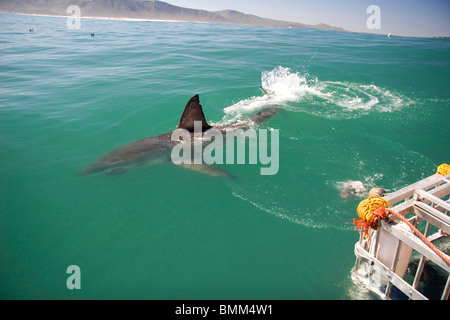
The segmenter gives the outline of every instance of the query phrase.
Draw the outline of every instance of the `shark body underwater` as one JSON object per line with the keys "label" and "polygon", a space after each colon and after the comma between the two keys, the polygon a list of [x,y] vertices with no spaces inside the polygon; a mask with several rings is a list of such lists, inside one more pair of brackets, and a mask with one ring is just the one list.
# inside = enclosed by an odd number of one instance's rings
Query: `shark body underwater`
{"label": "shark body underwater", "polygon": [[[125,173],[130,167],[143,165],[149,163],[171,162],[171,150],[181,141],[174,141],[171,139],[173,131],[156,136],[149,137],[124,145],[106,154],[78,173],[82,175],[104,172],[110,175],[119,175]],[[280,111],[279,107],[274,106],[264,109],[243,121],[214,126],[210,126],[206,120],[199,99],[199,95],[194,95],[186,105],[179,122],[177,129],[186,129],[191,135],[191,141],[194,141],[194,122],[201,121],[201,130],[204,132],[210,129],[216,129],[223,133],[227,133],[227,130],[247,128],[252,125],[260,123],[272,117]],[[233,177],[231,174],[213,164],[180,164],[181,167],[212,176]]]}

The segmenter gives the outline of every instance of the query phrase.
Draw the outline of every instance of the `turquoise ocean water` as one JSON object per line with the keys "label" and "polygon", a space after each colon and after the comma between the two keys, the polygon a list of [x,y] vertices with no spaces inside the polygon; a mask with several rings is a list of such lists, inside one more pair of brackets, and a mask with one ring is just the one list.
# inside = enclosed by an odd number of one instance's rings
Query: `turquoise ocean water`
{"label": "turquoise ocean water", "polygon": [[[355,259],[352,248],[359,237],[352,224],[360,198],[343,199],[339,196],[344,181],[354,180],[393,191],[432,174],[439,164],[450,161],[450,76],[450,39],[409,38],[304,29],[285,29],[194,23],[81,19],[81,30],[68,30],[65,18],[17,15],[0,13],[0,299],[350,299],[363,297],[349,278]],[[195,94],[199,94],[207,120],[216,123],[248,116],[275,103],[283,110],[260,128],[279,129],[279,172],[272,176],[259,175],[260,165],[223,165],[236,179],[214,178],[167,164],[143,167],[117,177],[103,174],[78,176],[79,171],[102,155],[126,143],[174,130],[186,103]],[[81,290],[68,290],[66,268],[75,264],[81,269]],[[260,86],[271,94],[264,98]]]}

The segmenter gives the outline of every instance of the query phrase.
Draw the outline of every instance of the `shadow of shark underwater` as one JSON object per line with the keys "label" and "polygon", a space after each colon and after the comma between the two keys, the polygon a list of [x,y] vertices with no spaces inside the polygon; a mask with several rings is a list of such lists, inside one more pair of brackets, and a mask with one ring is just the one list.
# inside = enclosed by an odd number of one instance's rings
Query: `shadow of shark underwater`
{"label": "shadow of shark underwater", "polygon": [[[146,164],[171,162],[171,153],[173,148],[181,142],[172,140],[173,131],[156,136],[145,138],[122,146],[104,155],[79,172],[79,175],[84,175],[104,172],[110,175],[119,175],[127,172],[129,168]],[[188,131],[191,135],[191,142],[194,142],[194,129],[198,131],[201,122],[201,131],[204,132],[210,129],[218,130],[222,133],[226,133],[228,130],[248,128],[255,124],[260,123],[272,117],[281,110],[275,106],[269,107],[242,121],[238,121],[228,124],[213,126],[209,125],[206,120],[199,99],[199,95],[194,95],[186,105],[179,122],[177,129],[183,129]],[[179,164],[181,167],[211,176],[222,177],[233,177],[230,173],[212,164],[203,163],[199,164],[193,163],[187,164]]]}

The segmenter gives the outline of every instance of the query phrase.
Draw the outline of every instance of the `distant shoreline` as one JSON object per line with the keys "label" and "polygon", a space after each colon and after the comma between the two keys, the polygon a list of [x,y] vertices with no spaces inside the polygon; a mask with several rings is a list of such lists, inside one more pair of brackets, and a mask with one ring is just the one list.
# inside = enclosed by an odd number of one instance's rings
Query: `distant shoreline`
{"label": "distant shoreline", "polygon": [[[196,21],[178,20],[173,20],[151,19],[132,18],[120,17],[103,17],[85,16],[81,16],[78,18],[85,19],[91,19],[106,20],[129,21],[139,21],[146,22],[144,21],[155,22],[185,22],[206,23],[217,24],[219,23],[207,22]],[[48,17],[69,18],[76,18],[70,15],[50,15],[42,14],[24,13],[12,12],[0,11],[0,13],[15,14],[19,15],[36,16]]]}
{"label": "distant shoreline", "polygon": [[298,22],[292,22],[260,17],[252,14],[248,14],[230,9],[214,11],[187,8],[173,5],[163,1],[119,0],[92,0],[88,1],[82,0],[23,0],[19,1],[0,1],[0,12],[46,16],[69,17],[75,18],[73,12],[83,18],[129,21],[155,21],[178,22],[189,22],[208,23],[226,25],[251,26],[256,26],[272,28],[303,28],[325,30],[345,31],[343,28],[331,26],[324,23],[320,23],[316,25],[309,25]]}
{"label": "distant shoreline", "polygon": [[[339,30],[329,30],[311,27],[297,28],[299,27],[281,27],[275,26],[257,25],[253,25],[233,23],[208,22],[202,21],[184,20],[150,19],[135,18],[117,17],[105,17],[85,16],[81,16],[78,18],[85,19],[107,20],[122,21],[150,22],[163,22],[186,23],[194,23],[207,24],[230,25],[252,27],[274,28],[279,29],[279,28],[286,29],[311,29],[327,31],[341,31]],[[68,18],[76,18],[70,15],[52,15],[42,14],[26,13],[12,12],[0,11],[0,13],[16,14],[20,15],[35,16],[49,17]],[[345,30],[341,32],[346,32]]]}
{"label": "distant shoreline", "polygon": [[[107,20],[124,21],[151,22],[165,22],[184,23],[189,22],[193,23],[210,24],[232,25],[236,25],[252,27],[280,28],[287,29],[291,29],[286,27],[271,26],[255,25],[251,25],[231,23],[209,22],[202,21],[180,20],[154,19],[133,18],[121,17],[109,17],[87,16],[81,16],[78,18],[85,19]],[[41,14],[31,13],[9,12],[0,10],[0,13],[15,14],[19,15],[36,16],[48,17],[69,18],[74,18],[70,15],[55,15]],[[446,36],[413,36],[395,35],[391,36],[398,37],[414,38],[433,39],[450,39],[450,37]],[[375,33],[364,32],[333,30],[329,30],[311,27],[299,28],[292,28],[295,29],[311,29],[329,31],[351,32],[358,33],[371,34],[373,35],[384,36],[383,34]]]}

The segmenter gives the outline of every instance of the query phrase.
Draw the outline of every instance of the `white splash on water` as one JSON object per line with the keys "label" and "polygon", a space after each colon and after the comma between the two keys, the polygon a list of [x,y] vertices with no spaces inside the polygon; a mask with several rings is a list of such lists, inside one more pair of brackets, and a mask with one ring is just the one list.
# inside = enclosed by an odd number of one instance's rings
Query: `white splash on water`
{"label": "white splash on water", "polygon": [[308,74],[302,74],[293,71],[289,68],[279,66],[270,71],[263,71],[261,77],[261,86],[269,95],[257,96],[242,100],[224,109],[227,118],[239,119],[243,115],[257,111],[269,106],[275,105],[296,112],[305,112],[327,118],[348,118],[359,117],[373,111],[382,112],[391,112],[412,103],[408,98],[372,84],[362,84],[338,81],[321,81],[316,77],[312,77]]}

